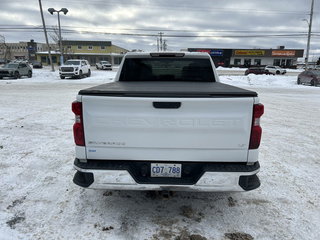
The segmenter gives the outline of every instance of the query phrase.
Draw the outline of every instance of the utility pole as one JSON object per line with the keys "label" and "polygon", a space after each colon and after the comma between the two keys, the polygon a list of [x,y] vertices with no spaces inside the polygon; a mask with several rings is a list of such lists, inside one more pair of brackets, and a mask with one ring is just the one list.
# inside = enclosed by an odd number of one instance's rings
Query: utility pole
{"label": "utility pole", "polygon": [[307,47],[305,62],[305,68],[307,71],[308,67],[308,62],[310,47],[311,32],[312,28],[313,11],[314,5],[314,0],[312,0],[311,7],[310,17],[309,26],[308,36]]}
{"label": "utility pole", "polygon": [[163,43],[163,51],[167,51],[167,40],[164,40]]}
{"label": "utility pole", "polygon": [[41,0],[39,0],[39,4],[40,10],[43,26],[43,28],[45,36],[47,47],[48,48],[49,60],[51,64],[52,72],[54,72],[55,71],[54,66],[52,61],[51,52],[51,51],[48,39],[46,27],[44,18],[43,13]]}
{"label": "utility pole", "polygon": [[162,37],[163,33],[161,32],[159,33],[160,37],[160,50],[162,53],[163,49],[163,42]]}
{"label": "utility pole", "polygon": [[159,37],[157,37],[157,51],[159,52],[160,51],[159,46]]}

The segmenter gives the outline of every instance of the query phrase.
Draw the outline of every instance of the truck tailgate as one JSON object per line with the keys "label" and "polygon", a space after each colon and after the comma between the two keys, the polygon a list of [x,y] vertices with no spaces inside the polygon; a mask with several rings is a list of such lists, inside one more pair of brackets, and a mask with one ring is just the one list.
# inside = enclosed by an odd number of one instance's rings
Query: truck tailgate
{"label": "truck tailgate", "polygon": [[145,97],[131,97],[82,95],[84,129],[87,159],[106,159],[123,160],[147,160],[170,161],[195,161],[218,162],[246,162],[247,158],[252,119],[253,97],[223,97],[185,98],[159,97],[155,98]]}

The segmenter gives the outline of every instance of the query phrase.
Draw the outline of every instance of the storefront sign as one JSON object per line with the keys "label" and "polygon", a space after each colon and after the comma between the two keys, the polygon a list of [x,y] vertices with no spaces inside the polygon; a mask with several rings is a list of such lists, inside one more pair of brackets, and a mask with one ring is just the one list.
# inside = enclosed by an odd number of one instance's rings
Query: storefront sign
{"label": "storefront sign", "polygon": [[223,50],[211,50],[210,55],[213,56],[223,56]]}
{"label": "storefront sign", "polygon": [[290,57],[288,56],[292,57],[295,56],[295,51],[293,50],[275,50],[273,51],[272,52],[272,56],[277,56],[282,57],[280,56],[286,57]]}
{"label": "storefront sign", "polygon": [[265,55],[265,51],[263,50],[235,50],[235,55],[241,56],[239,55],[246,56],[263,56]]}
{"label": "storefront sign", "polygon": [[211,50],[205,49],[199,49],[195,51],[198,52],[205,52],[209,54],[210,54]]}

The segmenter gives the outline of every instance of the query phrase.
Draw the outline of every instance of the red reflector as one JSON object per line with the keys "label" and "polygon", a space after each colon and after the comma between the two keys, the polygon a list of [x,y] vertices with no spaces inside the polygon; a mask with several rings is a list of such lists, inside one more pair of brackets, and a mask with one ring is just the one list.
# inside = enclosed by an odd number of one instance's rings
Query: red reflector
{"label": "red reflector", "polygon": [[253,118],[260,118],[264,113],[264,105],[262,104],[255,104],[253,110]]}
{"label": "red reflector", "polygon": [[75,101],[73,102],[72,103],[72,112],[76,115],[82,115],[82,103],[80,102]]}
{"label": "red reflector", "polygon": [[85,146],[84,135],[83,127],[82,123],[75,123],[73,126],[74,140],[76,145],[81,146]]}
{"label": "red reflector", "polygon": [[255,149],[259,148],[262,134],[262,128],[259,126],[253,126],[251,132],[250,142],[249,149]]}

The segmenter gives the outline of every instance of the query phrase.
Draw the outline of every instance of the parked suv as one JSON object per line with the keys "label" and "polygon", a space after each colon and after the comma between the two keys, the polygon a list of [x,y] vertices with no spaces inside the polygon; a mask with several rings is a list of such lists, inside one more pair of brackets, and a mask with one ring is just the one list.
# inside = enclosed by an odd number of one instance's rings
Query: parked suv
{"label": "parked suv", "polygon": [[22,76],[26,76],[29,78],[33,77],[32,76],[32,69],[27,62],[10,62],[2,67],[1,69],[0,67],[0,79],[2,79],[4,77],[10,77],[16,79],[20,78]]}
{"label": "parked suv", "polygon": [[310,84],[312,86],[316,86],[320,84],[320,70],[308,70],[299,74],[297,80],[297,84]]}
{"label": "parked suv", "polygon": [[112,70],[112,66],[110,62],[106,61],[101,61],[97,63],[96,62],[96,67],[97,69],[106,70]]}
{"label": "parked suv", "polygon": [[65,77],[74,77],[81,78],[85,76],[89,77],[91,74],[90,65],[87,60],[71,59],[69,60],[67,60],[59,69],[59,74],[61,79],[65,79]]}
{"label": "parked suv", "polygon": [[286,74],[286,70],[278,66],[266,66],[265,69],[266,70],[270,72],[270,73],[275,75],[275,74],[279,75],[280,74]]}

